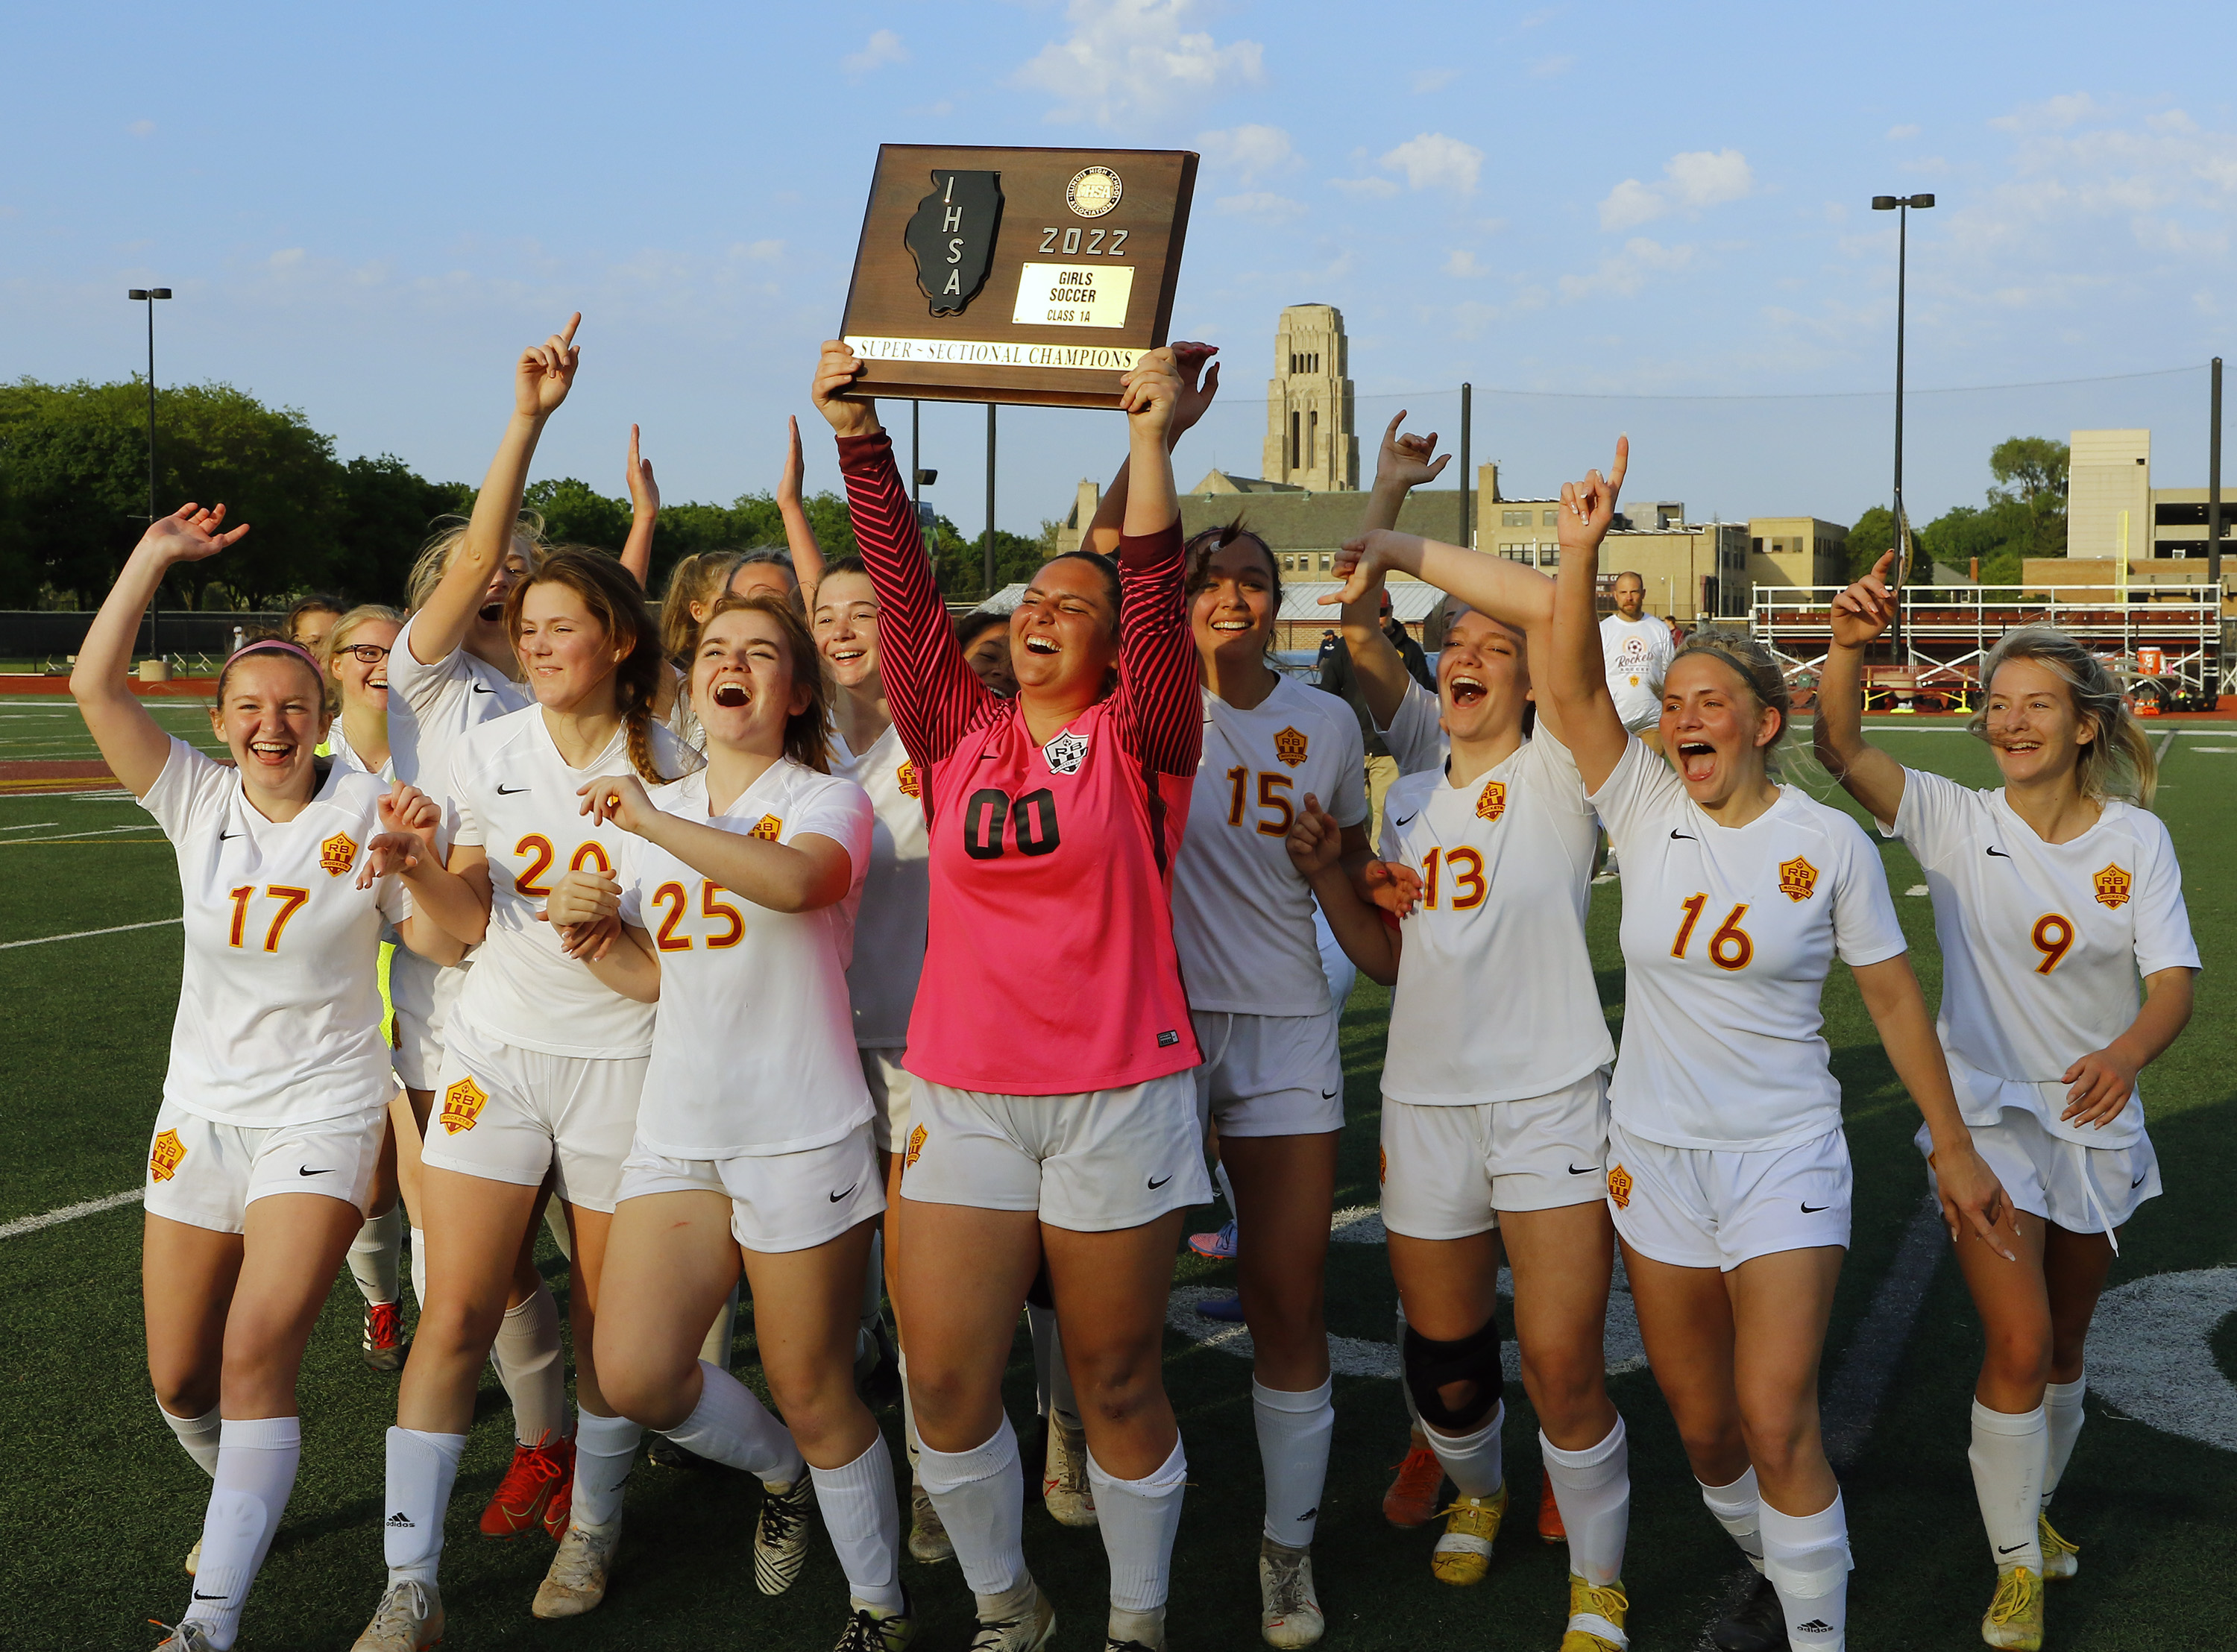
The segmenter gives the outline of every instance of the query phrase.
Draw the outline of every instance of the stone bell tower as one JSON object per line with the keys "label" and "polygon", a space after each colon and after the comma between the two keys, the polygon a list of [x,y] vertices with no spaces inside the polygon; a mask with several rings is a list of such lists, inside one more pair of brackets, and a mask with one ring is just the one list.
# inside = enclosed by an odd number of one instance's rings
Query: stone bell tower
{"label": "stone bell tower", "polygon": [[1348,344],[1340,312],[1332,306],[1308,304],[1287,306],[1281,312],[1276,342],[1275,377],[1270,381],[1268,426],[1264,447],[1263,474],[1267,479],[1313,491],[1354,490],[1358,485],[1358,444],[1354,430],[1354,387],[1348,376]]}

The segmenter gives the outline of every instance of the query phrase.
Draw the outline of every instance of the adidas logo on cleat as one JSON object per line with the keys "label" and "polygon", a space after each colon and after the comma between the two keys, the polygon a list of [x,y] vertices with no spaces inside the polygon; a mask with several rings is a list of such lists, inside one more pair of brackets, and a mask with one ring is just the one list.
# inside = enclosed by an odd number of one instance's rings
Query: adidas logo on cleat
{"label": "adidas logo on cleat", "polygon": [[1796,1627],[1798,1632],[1808,1634],[1827,1634],[1832,1632],[1832,1626],[1820,1620],[1813,1619]]}
{"label": "adidas logo on cleat", "polygon": [[416,1529],[416,1524],[404,1514],[399,1512],[391,1516],[385,1524],[386,1527],[399,1529]]}

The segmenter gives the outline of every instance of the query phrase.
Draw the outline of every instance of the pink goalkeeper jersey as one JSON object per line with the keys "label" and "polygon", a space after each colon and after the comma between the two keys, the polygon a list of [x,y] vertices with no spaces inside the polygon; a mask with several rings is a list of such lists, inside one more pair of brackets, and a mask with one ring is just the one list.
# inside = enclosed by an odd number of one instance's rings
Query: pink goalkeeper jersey
{"label": "pink goalkeeper jersey", "polygon": [[934,582],[888,439],[883,433],[838,442],[857,545],[879,596],[881,674],[902,741],[925,778],[930,827],[930,898],[925,964],[911,1019],[905,1066],[921,1078],[955,1088],[1010,1095],[1061,1095],[1128,1086],[1195,1066],[1198,1061],[1172,936],[1170,871],[1183,835],[1202,736],[1198,671],[1182,616],[1183,556],[1178,527],[1121,544],[1122,636],[1116,688],[1044,745],[1033,740],[1017,701],[992,695],[963,658]]}

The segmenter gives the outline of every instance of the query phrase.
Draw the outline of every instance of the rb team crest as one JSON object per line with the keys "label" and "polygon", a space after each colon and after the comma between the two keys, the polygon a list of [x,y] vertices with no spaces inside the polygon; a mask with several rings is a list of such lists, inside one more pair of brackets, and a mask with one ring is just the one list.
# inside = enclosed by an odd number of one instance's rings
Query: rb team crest
{"label": "rb team crest", "polygon": [[1819,873],[1805,858],[1798,857],[1779,864],[1779,891],[1792,901],[1799,904],[1811,898]]}
{"label": "rb team crest", "polygon": [[771,842],[778,841],[782,827],[782,819],[772,814],[763,814],[747,835],[757,839]]}
{"label": "rb team crest", "polygon": [[921,782],[918,769],[912,760],[906,760],[896,769],[896,782],[901,793],[913,800],[921,800]]}
{"label": "rb team crest", "polygon": [[2132,884],[2132,875],[2115,863],[2110,863],[2093,876],[2095,899],[2108,909],[2116,910],[2129,900]]}
{"label": "rb team crest", "polygon": [[331,877],[339,878],[351,871],[359,846],[346,833],[338,833],[320,844],[320,868]]}
{"label": "rb team crest", "polygon": [[445,1089],[440,1117],[446,1134],[456,1135],[473,1129],[488,1099],[487,1093],[468,1075]]}
{"label": "rb team crest", "polygon": [[1087,739],[1066,729],[1052,739],[1042,749],[1045,760],[1053,773],[1069,776],[1079,773],[1087,750]]}
{"label": "rb team crest", "polygon": [[167,1129],[156,1135],[151,1146],[149,1172],[152,1181],[162,1182],[172,1179],[188,1150],[181,1142],[176,1129]]}
{"label": "rb team crest", "polygon": [[1293,727],[1286,727],[1273,736],[1273,744],[1277,760],[1292,768],[1302,766],[1307,760],[1309,753],[1308,737]]}
{"label": "rb team crest", "polygon": [[903,1168],[904,1173],[916,1162],[923,1149],[927,1135],[927,1127],[921,1123],[917,1123],[913,1129],[907,1139]]}
{"label": "rb team crest", "polygon": [[1607,1184],[1610,1197],[1619,1209],[1627,1209],[1633,1186],[1633,1179],[1625,1168],[1619,1163],[1611,1168],[1607,1175]]}
{"label": "rb team crest", "polygon": [[1496,821],[1503,815],[1506,806],[1504,784],[1495,780],[1488,780],[1480,794],[1475,806],[1475,813],[1478,817],[1488,821]]}

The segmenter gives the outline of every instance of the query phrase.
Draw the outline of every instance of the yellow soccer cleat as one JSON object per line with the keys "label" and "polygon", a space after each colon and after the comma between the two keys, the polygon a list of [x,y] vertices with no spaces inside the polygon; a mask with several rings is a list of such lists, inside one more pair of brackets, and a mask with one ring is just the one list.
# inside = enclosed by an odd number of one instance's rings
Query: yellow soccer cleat
{"label": "yellow soccer cleat", "polygon": [[1504,1484],[1488,1499],[1461,1496],[1445,1510],[1446,1526],[1432,1553],[1432,1572],[1438,1580],[1458,1587],[1479,1583],[1488,1573],[1490,1555],[1510,1497]]}
{"label": "yellow soccer cleat", "polygon": [[2028,1568],[2017,1567],[2000,1571],[1997,1590],[1981,1626],[1984,1644],[1999,1649],[2018,1649],[2022,1652],[2039,1652],[2044,1639],[2044,1589],[2042,1577]]}
{"label": "yellow soccer cleat", "polygon": [[1620,1579],[1606,1585],[1594,1585],[1573,1572],[1570,1576],[1570,1618],[1559,1652],[1624,1652],[1628,1644],[1625,1626],[1628,1599]]}
{"label": "yellow soccer cleat", "polygon": [[2045,1514],[2039,1514],[2038,1532],[2045,1580],[2072,1579],[2078,1572],[2078,1545],[2064,1538],[2051,1525]]}

